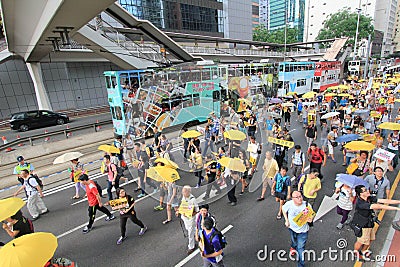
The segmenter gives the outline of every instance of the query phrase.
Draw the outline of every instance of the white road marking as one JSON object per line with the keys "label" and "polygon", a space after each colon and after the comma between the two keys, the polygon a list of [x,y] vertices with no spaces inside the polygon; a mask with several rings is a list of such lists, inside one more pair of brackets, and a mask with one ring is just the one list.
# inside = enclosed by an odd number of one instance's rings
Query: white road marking
{"label": "white road marking", "polygon": [[[196,249],[193,253],[189,255],[177,264],[176,263],[175,267],[181,267],[183,266],[198,254],[199,254],[200,250],[198,249]],[[229,231],[229,230],[233,228],[233,226],[231,225],[229,225],[221,231],[224,234]]]}

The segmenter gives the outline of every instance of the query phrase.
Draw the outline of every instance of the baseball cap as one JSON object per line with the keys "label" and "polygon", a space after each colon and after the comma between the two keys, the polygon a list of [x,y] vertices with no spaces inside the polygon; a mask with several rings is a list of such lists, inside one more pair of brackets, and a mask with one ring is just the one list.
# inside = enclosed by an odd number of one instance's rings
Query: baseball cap
{"label": "baseball cap", "polygon": [[17,159],[18,162],[20,162],[24,160],[23,156],[18,156]]}

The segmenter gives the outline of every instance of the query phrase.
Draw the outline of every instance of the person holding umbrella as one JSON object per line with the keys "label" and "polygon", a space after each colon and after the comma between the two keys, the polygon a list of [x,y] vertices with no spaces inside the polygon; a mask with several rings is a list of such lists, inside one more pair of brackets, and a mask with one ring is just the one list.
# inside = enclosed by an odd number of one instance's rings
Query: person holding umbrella
{"label": "person holding umbrella", "polygon": [[78,158],[77,158],[70,161],[72,166],[73,167],[68,169],[72,172],[70,172],[71,181],[74,182],[75,186],[75,195],[71,198],[74,199],[78,199],[80,198],[79,193],[81,187],[86,193],[86,191],[85,186],[82,184],[81,183],[79,180],[80,175],[87,172],[84,169],[84,165],[81,163],[80,163]]}
{"label": "person holding umbrella", "polygon": [[22,210],[19,210],[13,215],[5,220],[7,223],[3,222],[2,227],[7,233],[10,237],[15,238],[17,238],[24,235],[29,234],[34,232],[33,228],[33,224],[28,219],[24,217],[21,211]]}
{"label": "person holding umbrella", "polygon": [[355,196],[356,195],[354,190],[349,186],[343,183],[339,182],[338,182],[336,186],[335,193],[339,194],[337,202],[337,214],[342,216],[341,220],[336,227],[336,228],[340,230],[343,228],[344,224],[348,224],[350,221],[351,217],[352,216],[348,214],[352,211],[353,207],[353,203]]}

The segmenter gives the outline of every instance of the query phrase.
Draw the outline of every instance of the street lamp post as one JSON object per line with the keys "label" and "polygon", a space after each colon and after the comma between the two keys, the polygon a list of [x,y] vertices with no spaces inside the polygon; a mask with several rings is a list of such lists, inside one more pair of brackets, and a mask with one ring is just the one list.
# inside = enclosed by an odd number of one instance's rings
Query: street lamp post
{"label": "street lamp post", "polygon": [[287,13],[285,9],[285,21],[284,36],[284,51],[283,60],[285,63],[286,57],[287,41],[287,15],[286,15]]}
{"label": "street lamp post", "polygon": [[354,44],[354,50],[353,59],[354,61],[356,57],[356,53],[357,41],[358,37],[359,25],[361,9],[361,0],[359,2],[359,6],[357,10],[358,13],[357,20],[356,32]]}

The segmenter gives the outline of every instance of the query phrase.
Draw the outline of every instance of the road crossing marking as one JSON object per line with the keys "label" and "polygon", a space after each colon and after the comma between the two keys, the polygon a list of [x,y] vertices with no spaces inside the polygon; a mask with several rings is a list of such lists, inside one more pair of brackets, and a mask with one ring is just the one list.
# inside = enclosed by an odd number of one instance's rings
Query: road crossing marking
{"label": "road crossing marking", "polygon": [[[181,267],[183,266],[198,254],[199,254],[200,250],[198,249],[196,249],[193,253],[189,255],[177,264],[176,263],[175,267]],[[229,225],[221,231],[224,234],[233,228],[233,226],[231,225]]]}

